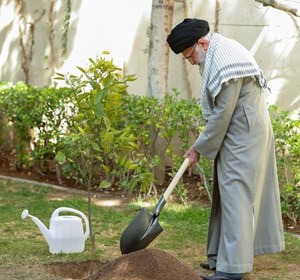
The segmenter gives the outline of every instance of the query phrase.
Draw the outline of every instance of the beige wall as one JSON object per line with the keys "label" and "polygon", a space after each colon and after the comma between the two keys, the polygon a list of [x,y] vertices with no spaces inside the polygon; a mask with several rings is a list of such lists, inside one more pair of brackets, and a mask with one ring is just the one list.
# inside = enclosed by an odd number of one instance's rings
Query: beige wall
{"label": "beige wall", "polygon": [[[147,82],[148,37],[147,32],[150,21],[152,0],[73,0],[71,20],[68,41],[68,54],[63,59],[60,55],[61,49],[61,32],[65,10],[65,1],[57,0],[54,9],[54,41],[56,53],[56,66],[51,68],[51,50],[49,46],[48,12],[50,0],[25,0],[25,10],[27,19],[35,22],[35,41],[32,60],[29,64],[30,70],[30,83],[39,86],[50,85],[53,71],[76,73],[76,66],[85,67],[88,63],[88,58],[93,58],[105,49],[110,52],[115,64],[126,69],[127,74],[136,74],[138,79],[130,84],[129,91],[134,94],[145,95]],[[219,32],[239,41],[250,49],[257,41],[262,30],[265,30],[265,35],[255,54],[255,58],[268,78],[272,93],[268,99],[270,104],[276,104],[291,110],[300,108],[300,96],[299,92],[300,84],[300,43],[299,27],[300,19],[281,11],[265,7],[251,0],[222,0],[221,5]],[[0,4],[0,80],[16,81],[25,79],[21,67],[20,40],[16,1],[8,0],[3,0]],[[198,97],[201,80],[197,68],[184,63],[180,56],[170,53],[169,88],[178,88],[183,96],[187,95],[189,85],[192,90],[192,97]],[[214,1],[200,0],[194,0],[190,2],[189,16],[207,19],[214,29]],[[185,17],[183,5],[180,1],[175,4],[174,25],[178,23]],[[37,22],[42,10],[46,8],[46,14]]]}

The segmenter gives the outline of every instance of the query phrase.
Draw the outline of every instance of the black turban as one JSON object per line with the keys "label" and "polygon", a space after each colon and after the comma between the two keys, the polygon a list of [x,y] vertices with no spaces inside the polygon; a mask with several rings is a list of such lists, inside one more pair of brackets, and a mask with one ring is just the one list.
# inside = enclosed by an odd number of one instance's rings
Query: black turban
{"label": "black turban", "polygon": [[168,34],[167,41],[173,52],[177,54],[192,46],[196,43],[198,39],[204,36],[209,32],[210,28],[208,22],[204,20],[200,20],[195,18],[192,19],[187,17],[184,21],[174,27],[169,35]]}

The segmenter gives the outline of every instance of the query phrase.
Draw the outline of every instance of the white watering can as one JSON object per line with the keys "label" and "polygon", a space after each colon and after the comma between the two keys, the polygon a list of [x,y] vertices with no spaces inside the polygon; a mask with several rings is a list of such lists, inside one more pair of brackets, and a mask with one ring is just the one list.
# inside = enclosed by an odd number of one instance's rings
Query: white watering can
{"label": "white watering can", "polygon": [[[41,231],[47,242],[49,246],[49,250],[51,254],[60,253],[76,253],[83,252],[85,247],[85,242],[89,234],[89,222],[85,214],[78,210],[72,208],[66,207],[60,207],[54,211],[51,217],[49,229],[37,218],[29,214],[28,210],[24,210],[21,215],[22,220],[29,217],[35,222]],[[59,213],[63,211],[66,212],[72,212],[77,214],[81,216],[85,222],[86,227],[85,234],[84,232],[82,223],[82,219],[77,216],[59,216]]]}

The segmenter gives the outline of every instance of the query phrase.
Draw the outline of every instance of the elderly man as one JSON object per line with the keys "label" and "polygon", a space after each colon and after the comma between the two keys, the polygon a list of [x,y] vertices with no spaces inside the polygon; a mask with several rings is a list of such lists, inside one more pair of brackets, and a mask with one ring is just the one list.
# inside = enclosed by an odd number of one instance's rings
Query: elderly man
{"label": "elderly man", "polygon": [[255,255],[279,252],[284,250],[284,235],[281,216],[280,201],[275,157],[273,132],[265,99],[265,95],[268,90],[266,79],[252,56],[242,45],[235,41],[216,33],[210,33],[208,21],[188,18],[173,28],[167,39],[169,45],[173,52],[177,54],[181,53],[193,65],[199,65],[202,79],[200,95],[203,116],[207,122],[204,130],[185,154],[192,164],[196,163],[202,155],[214,160],[214,176],[213,197],[208,234],[207,249],[208,262],[200,265],[205,268],[216,271],[212,276],[201,276],[204,280],[231,279],[242,279],[244,273],[253,271],[253,260]]}

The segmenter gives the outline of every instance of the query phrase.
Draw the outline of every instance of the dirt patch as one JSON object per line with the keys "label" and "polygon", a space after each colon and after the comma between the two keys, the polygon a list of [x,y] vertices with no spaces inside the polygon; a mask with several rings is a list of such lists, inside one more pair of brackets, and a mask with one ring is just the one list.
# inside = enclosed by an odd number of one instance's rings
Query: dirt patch
{"label": "dirt patch", "polygon": [[185,279],[194,280],[200,280],[201,278],[194,271],[174,257],[164,251],[156,249],[143,249],[120,257],[105,265],[98,270],[95,274],[85,280],[161,280],[181,280]]}
{"label": "dirt patch", "polygon": [[44,265],[44,270],[49,273],[66,279],[84,279],[95,273],[99,270],[99,267],[102,267],[105,263],[99,260],[95,260],[93,261],[88,261],[68,262],[70,263],[62,262],[58,262]]}
{"label": "dirt patch", "polygon": [[[71,178],[67,178],[63,177],[61,182],[59,184],[56,174],[55,170],[51,170],[46,173],[42,173],[31,169],[13,170],[10,168],[9,164],[4,162],[0,162],[0,175],[34,181],[47,184],[51,184],[55,186],[59,186],[69,188],[70,190],[81,191],[86,191],[86,188],[77,181]],[[200,181],[199,175],[191,174],[192,175],[184,174],[183,179],[185,186],[188,191],[186,195],[188,200],[192,202],[195,201],[204,205],[210,205],[209,199],[205,190],[199,188],[196,184]],[[118,186],[113,186],[108,189],[102,189],[96,188],[92,190],[94,194],[100,195],[105,194],[105,195],[109,194],[116,197],[129,198],[130,199],[139,195],[138,190],[130,190],[130,191],[123,189]],[[159,195],[164,192],[170,182],[172,178],[166,175],[166,181],[164,185],[156,186],[156,190]],[[172,195],[172,199],[175,201],[181,200],[176,196],[176,189]]]}
{"label": "dirt patch", "polygon": [[164,251],[157,249],[144,249],[124,255],[123,255],[106,264],[98,260],[93,261],[62,263],[53,263],[44,265],[45,272],[67,279],[103,280],[181,280],[185,279],[194,280],[199,280],[201,279],[198,274],[186,265],[180,262],[178,259]]}

